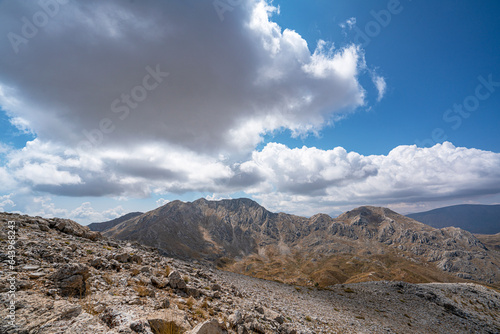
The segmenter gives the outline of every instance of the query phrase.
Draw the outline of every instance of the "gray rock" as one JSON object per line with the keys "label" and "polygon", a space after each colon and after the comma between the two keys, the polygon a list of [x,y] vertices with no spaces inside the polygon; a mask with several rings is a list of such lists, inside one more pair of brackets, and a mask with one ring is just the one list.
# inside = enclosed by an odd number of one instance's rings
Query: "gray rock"
{"label": "gray rock", "polygon": [[26,265],[22,267],[22,270],[27,271],[34,271],[39,269],[41,267],[37,265]]}
{"label": "gray rock", "polygon": [[185,282],[178,271],[173,271],[169,274],[168,279],[169,277],[169,285],[174,289],[178,289],[182,290],[186,289],[186,284]]}
{"label": "gray rock", "polygon": [[83,226],[71,220],[67,219],[54,218],[54,219],[49,220],[49,225],[50,227],[62,232],[68,234],[89,239],[94,241],[102,238],[102,235],[98,232],[91,231],[87,226]]}
{"label": "gray rock", "polygon": [[61,313],[59,315],[58,320],[69,320],[78,316],[82,311],[82,307],[79,305],[68,305],[67,307],[63,309]]}
{"label": "gray rock", "polygon": [[97,269],[103,269],[107,267],[107,264],[104,258],[98,257],[96,258],[94,258],[89,261],[89,265]]}
{"label": "gray rock", "polygon": [[170,306],[170,300],[167,298],[165,298],[160,302],[159,307],[159,308],[164,309],[169,308]]}
{"label": "gray rock", "polygon": [[138,333],[145,333],[146,331],[146,326],[145,322],[141,321],[135,321],[130,324],[130,329],[135,332]]}
{"label": "gray rock", "polygon": [[47,222],[40,222],[39,220],[38,225],[39,229],[42,231],[46,232],[50,231],[50,230],[49,226]]}
{"label": "gray rock", "polygon": [[192,330],[188,333],[191,334],[223,334],[228,332],[222,327],[224,326],[217,321],[218,320],[212,319],[198,325]]}
{"label": "gray rock", "polygon": [[121,325],[124,321],[124,315],[120,313],[120,312],[108,307],[104,311],[100,316],[100,319],[111,329]]}
{"label": "gray rock", "polygon": [[141,263],[142,265],[142,257],[136,254],[134,254],[130,256],[130,261],[133,262],[134,262],[140,265]]}
{"label": "gray rock", "polygon": [[108,269],[117,271],[118,273],[121,269],[121,264],[117,261],[113,259],[109,262]]}
{"label": "gray rock", "polygon": [[30,279],[36,279],[46,276],[46,273],[42,272],[33,272],[35,273],[30,273],[29,276]]}
{"label": "gray rock", "polygon": [[240,311],[238,310],[231,314],[228,319],[231,324],[231,325],[236,326],[242,324],[244,321],[244,319]]}
{"label": "gray rock", "polygon": [[122,253],[114,256],[114,259],[122,263],[126,263],[130,261],[130,255],[127,253]]}
{"label": "gray rock", "polygon": [[195,288],[189,287],[186,288],[186,293],[194,298],[199,298],[201,295],[202,294],[201,291]]}
{"label": "gray rock", "polygon": [[59,289],[61,295],[66,296],[85,296],[87,292],[86,280],[90,277],[89,268],[85,265],[77,263],[67,264],[62,267],[48,278],[53,281],[55,286]]}
{"label": "gray rock", "polygon": [[165,288],[168,284],[168,282],[166,280],[159,278],[153,276],[151,279],[151,284],[155,287],[161,289]]}
{"label": "gray rock", "polygon": [[280,323],[280,325],[284,323],[285,319],[282,315],[279,315],[272,320],[275,320],[279,325]]}

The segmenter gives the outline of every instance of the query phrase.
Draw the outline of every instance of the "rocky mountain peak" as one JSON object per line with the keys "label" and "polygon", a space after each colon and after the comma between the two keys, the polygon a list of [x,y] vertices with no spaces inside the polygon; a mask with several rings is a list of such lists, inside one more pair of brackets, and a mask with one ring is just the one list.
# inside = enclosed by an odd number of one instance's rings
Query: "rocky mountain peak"
{"label": "rocky mountain peak", "polygon": [[[451,228],[438,230],[383,207],[363,206],[349,211],[334,219],[325,214],[318,214],[309,218],[281,213],[272,213],[251,199],[241,199],[213,201],[202,199],[191,202],[174,201],[162,207],[126,221],[102,233],[107,236],[135,241],[159,248],[168,254],[184,258],[210,261],[223,265],[226,269],[256,276],[277,278],[284,274],[265,268],[265,263],[274,263],[275,268],[293,266],[312,257],[316,260],[306,268],[295,271],[296,275],[285,279],[290,282],[302,284],[319,276],[322,285],[353,280],[371,280],[383,277],[387,279],[398,277],[397,269],[389,270],[387,265],[368,269],[360,267],[353,271],[352,278],[345,275],[346,271],[341,265],[330,267],[322,261],[333,264],[338,256],[362,256],[367,263],[373,261],[372,257],[381,256],[387,259],[394,256],[397,260],[387,262],[392,266],[415,266],[409,263],[418,263],[421,269],[411,267],[413,272],[422,272],[418,275],[412,275],[411,281],[420,282],[444,274],[443,281],[450,280],[449,274],[462,278],[497,284],[500,279],[500,255],[494,250],[489,250],[474,236],[467,231]],[[263,270],[255,271],[252,264],[257,258]],[[370,270],[378,275],[365,276],[357,271]]]}
{"label": "rocky mountain peak", "polygon": [[387,208],[382,207],[366,206],[362,206],[346,212],[337,217],[337,221],[338,220],[349,222],[360,218],[361,217],[366,219],[372,222],[379,222],[387,218],[400,220],[404,220],[406,217],[399,214]]}

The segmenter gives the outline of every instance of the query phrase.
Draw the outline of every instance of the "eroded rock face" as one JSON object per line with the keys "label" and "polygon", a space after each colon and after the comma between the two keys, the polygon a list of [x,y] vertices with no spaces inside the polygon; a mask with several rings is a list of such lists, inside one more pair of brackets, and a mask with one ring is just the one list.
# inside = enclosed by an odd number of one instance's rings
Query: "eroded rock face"
{"label": "eroded rock face", "polygon": [[99,232],[91,231],[87,226],[83,226],[71,220],[67,219],[54,218],[47,221],[50,227],[67,234],[73,235],[84,238],[92,240],[97,240],[103,238]]}
{"label": "eroded rock face", "polygon": [[59,270],[48,278],[53,281],[55,287],[59,289],[62,296],[69,296],[82,297],[87,294],[87,288],[86,281],[90,276],[89,269],[86,265],[78,263],[74,263],[68,264],[62,266]]}
{"label": "eroded rock face", "polygon": [[[271,213],[257,203],[247,199],[212,201],[200,199],[190,203],[174,201],[164,206],[130,219],[103,232],[107,236],[129,240],[136,240],[162,249],[167,253],[187,258],[209,260],[226,269],[252,275],[251,270],[233,268],[228,262],[251,263],[256,254],[260,256],[260,260],[274,262],[269,254],[277,257],[279,261],[290,255],[305,259],[316,256],[345,255],[359,256],[359,254],[382,255],[393,253],[412,262],[427,266],[430,262],[433,267],[461,278],[466,277],[484,283],[500,282],[500,255],[486,248],[482,242],[469,232],[455,228],[435,229],[386,208],[365,206],[351,210],[334,219],[324,214],[318,214],[308,218],[281,213]],[[260,276],[270,279],[284,279],[284,277]],[[343,272],[337,272],[335,276],[343,276]],[[355,277],[363,272],[352,274]]]}

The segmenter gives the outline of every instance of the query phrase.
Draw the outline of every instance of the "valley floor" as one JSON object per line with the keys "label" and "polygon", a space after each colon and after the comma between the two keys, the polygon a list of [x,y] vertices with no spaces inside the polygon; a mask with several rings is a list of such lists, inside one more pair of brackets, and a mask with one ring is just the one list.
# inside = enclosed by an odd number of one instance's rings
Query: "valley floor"
{"label": "valley floor", "polygon": [[500,329],[500,294],[492,290],[479,285],[467,283],[451,283],[411,284],[403,282],[371,282],[351,284],[335,285],[323,290],[287,285],[226,272],[215,272],[219,280],[235,286],[250,298],[240,301],[248,307],[259,304],[270,307],[297,323],[300,328],[318,333],[498,333]]}

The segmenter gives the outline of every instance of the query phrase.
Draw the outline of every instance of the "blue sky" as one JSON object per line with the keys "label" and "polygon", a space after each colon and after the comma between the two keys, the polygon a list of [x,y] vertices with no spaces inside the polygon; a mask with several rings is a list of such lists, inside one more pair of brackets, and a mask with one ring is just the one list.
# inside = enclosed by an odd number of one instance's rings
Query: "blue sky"
{"label": "blue sky", "polygon": [[105,5],[97,1],[75,1],[64,5],[53,0],[47,8],[30,1],[2,0],[0,8],[0,104],[0,209],[37,215],[68,217],[82,223],[111,219],[131,211],[147,211],[175,199],[191,201],[203,196],[211,199],[250,197],[271,210],[307,215],[322,212],[336,214],[362,204],[388,206],[404,214],[452,204],[469,203],[495,204],[500,202],[500,20],[500,4],[496,1],[272,1],[243,0],[234,6],[224,0],[169,3],[153,0],[140,3],[112,1]]}
{"label": "blue sky", "polygon": [[[441,128],[448,140],[458,146],[471,147],[500,152],[498,129],[500,122],[500,94],[494,94],[480,105],[456,130],[451,127],[456,122],[444,122],[443,113],[456,103],[461,104],[466,97],[473,94],[478,82],[477,77],[492,74],[495,81],[500,81],[500,23],[498,19],[500,4],[496,1],[402,1],[400,3],[401,13],[391,16],[389,23],[385,28],[380,25],[380,33],[370,39],[364,48],[367,62],[383,75],[388,85],[386,96],[380,103],[370,104],[371,110],[362,109],[337,124],[335,128],[324,132],[320,140],[310,136],[304,141],[291,141],[289,145],[300,146],[304,144],[327,149],[337,145],[365,154],[386,154],[397,145],[412,145],[432,138],[432,131],[436,128]],[[277,1],[282,14],[272,17],[282,26],[295,29],[314,47],[318,39],[330,40],[339,47],[353,42],[358,34],[354,29],[343,34],[339,24],[352,17],[356,17],[356,25],[363,32],[370,26],[370,22],[377,22],[371,12],[379,12],[387,9],[389,1]],[[354,130],[358,135],[352,136]]]}

